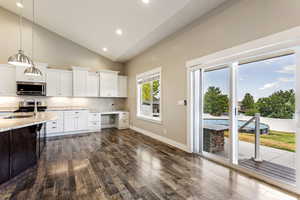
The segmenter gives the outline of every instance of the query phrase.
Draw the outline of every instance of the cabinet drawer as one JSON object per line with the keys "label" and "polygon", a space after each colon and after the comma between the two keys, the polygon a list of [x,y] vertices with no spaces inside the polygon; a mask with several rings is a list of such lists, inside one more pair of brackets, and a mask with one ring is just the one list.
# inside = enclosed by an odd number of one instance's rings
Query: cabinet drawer
{"label": "cabinet drawer", "polygon": [[47,133],[54,133],[58,132],[58,127],[55,125],[50,124],[52,123],[47,123],[46,130]]}
{"label": "cabinet drawer", "polygon": [[76,117],[85,116],[86,115],[88,111],[75,110],[73,111],[64,111],[64,115],[67,117]]}
{"label": "cabinet drawer", "polygon": [[94,126],[101,127],[101,122],[100,121],[92,122],[89,121],[88,126],[90,127]]}
{"label": "cabinet drawer", "polygon": [[119,113],[119,118],[122,119],[129,119],[129,113],[127,112],[122,112],[124,113]]}
{"label": "cabinet drawer", "polygon": [[101,123],[99,122],[89,122],[88,126],[89,130],[100,130],[101,128]]}
{"label": "cabinet drawer", "polygon": [[100,121],[101,117],[100,113],[89,113],[89,121],[93,122],[94,121]]}

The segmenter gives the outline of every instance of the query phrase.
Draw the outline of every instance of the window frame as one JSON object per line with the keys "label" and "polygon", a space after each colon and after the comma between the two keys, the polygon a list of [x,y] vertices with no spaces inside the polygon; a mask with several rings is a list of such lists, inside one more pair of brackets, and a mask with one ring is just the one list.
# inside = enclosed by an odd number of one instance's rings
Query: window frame
{"label": "window frame", "polygon": [[[155,123],[162,124],[162,78],[161,80],[162,75],[161,70],[162,72],[161,67],[160,67],[145,72],[137,75],[136,78],[137,96],[136,95],[137,100],[136,117],[139,119]],[[139,83],[139,80],[142,79],[146,79],[156,74],[158,74],[159,79],[158,79],[160,84],[159,87],[160,95],[159,104],[159,108],[160,112],[159,113],[159,117],[151,117],[141,114],[142,96],[142,85],[145,83],[151,83],[151,110],[153,115],[153,81],[155,80],[149,81],[147,81],[143,83]]]}

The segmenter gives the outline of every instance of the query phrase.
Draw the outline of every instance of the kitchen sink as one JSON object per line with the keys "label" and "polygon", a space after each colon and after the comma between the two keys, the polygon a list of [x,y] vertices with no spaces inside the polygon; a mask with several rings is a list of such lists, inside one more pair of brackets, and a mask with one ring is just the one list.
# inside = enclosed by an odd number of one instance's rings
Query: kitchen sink
{"label": "kitchen sink", "polygon": [[3,118],[6,119],[14,119],[25,118],[29,118],[34,116],[32,115],[12,115],[14,116],[8,116]]}

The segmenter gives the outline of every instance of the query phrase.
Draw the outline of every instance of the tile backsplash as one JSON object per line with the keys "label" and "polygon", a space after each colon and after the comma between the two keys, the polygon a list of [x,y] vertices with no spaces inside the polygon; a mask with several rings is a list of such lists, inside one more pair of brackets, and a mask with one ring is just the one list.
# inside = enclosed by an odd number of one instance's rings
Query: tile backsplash
{"label": "tile backsplash", "polygon": [[42,100],[46,102],[47,102],[48,107],[57,107],[68,106],[85,107],[96,110],[102,111],[119,110],[123,110],[125,107],[125,99],[113,98],[84,98],[68,97],[0,97],[0,107],[18,107],[18,103],[23,100],[30,99],[35,99]]}

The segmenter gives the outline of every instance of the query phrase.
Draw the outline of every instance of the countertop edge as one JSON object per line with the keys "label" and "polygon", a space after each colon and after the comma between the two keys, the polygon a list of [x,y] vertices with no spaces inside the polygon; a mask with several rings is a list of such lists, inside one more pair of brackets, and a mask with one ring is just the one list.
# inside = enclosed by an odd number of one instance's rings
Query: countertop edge
{"label": "countertop edge", "polygon": [[[11,123],[10,127],[7,127],[1,128],[1,123],[0,124],[0,132],[4,132],[13,130],[22,128],[39,124],[45,123],[49,121],[51,121],[57,119],[57,117],[55,114],[51,113],[47,113],[47,112],[37,115],[37,119],[35,119],[36,116],[29,118],[24,119],[27,121],[23,122],[21,121],[22,119],[0,119],[0,122],[4,123],[6,122],[3,120],[8,120],[6,123]],[[6,125],[4,126],[8,126],[10,125]],[[28,121],[30,122],[25,122]],[[40,121],[39,119],[40,117]],[[32,121],[29,121],[30,120]]]}

